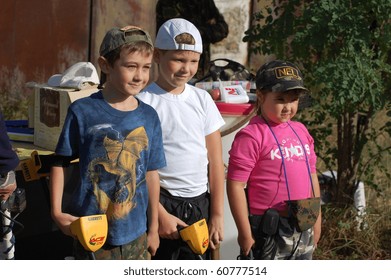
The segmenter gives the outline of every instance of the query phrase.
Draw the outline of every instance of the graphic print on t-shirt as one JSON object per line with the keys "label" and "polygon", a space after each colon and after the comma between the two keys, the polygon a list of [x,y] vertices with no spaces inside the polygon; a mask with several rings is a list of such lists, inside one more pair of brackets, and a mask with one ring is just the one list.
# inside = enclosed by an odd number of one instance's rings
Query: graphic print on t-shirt
{"label": "graphic print on t-shirt", "polygon": [[[288,137],[279,142],[280,147],[285,160],[289,161],[298,160],[304,160],[305,158],[303,147],[298,139],[293,139],[289,137]],[[277,146],[270,151],[270,159],[273,160],[281,160],[281,155],[280,150],[278,146]],[[310,148],[308,144],[305,144],[304,147],[308,155],[310,155]]]}
{"label": "graphic print on t-shirt", "polygon": [[105,213],[109,219],[120,219],[128,214],[135,206],[133,199],[136,192],[136,162],[140,157],[140,153],[148,147],[148,138],[144,127],[138,127],[132,131],[122,139],[111,139],[105,136],[103,142],[106,152],[106,157],[102,158],[96,158],[90,162],[89,167],[90,178],[94,187],[94,193],[99,204],[100,209]]}

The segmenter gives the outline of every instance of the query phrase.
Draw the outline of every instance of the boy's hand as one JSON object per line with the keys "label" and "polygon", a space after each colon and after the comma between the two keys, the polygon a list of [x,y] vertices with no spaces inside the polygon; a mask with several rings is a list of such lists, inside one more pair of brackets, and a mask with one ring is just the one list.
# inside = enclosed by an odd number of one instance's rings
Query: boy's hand
{"label": "boy's hand", "polygon": [[216,249],[220,243],[224,239],[223,228],[224,226],[223,221],[223,217],[214,215],[210,217],[208,228],[209,226],[210,246],[212,250]]}
{"label": "boy's hand", "polygon": [[170,214],[166,211],[164,211],[165,213],[163,214],[159,213],[159,236],[166,239],[178,239],[180,238],[178,230],[178,227],[184,227],[188,226],[187,224],[180,219]]}
{"label": "boy's hand", "polygon": [[64,234],[72,237],[77,238],[76,236],[71,233],[70,228],[70,224],[74,221],[78,219],[79,218],[66,213],[59,213],[57,214],[52,214],[52,217],[55,222],[59,228]]}
{"label": "boy's hand", "polygon": [[8,200],[9,196],[15,191],[16,187],[16,183],[11,183],[13,184],[7,184],[9,185],[0,188],[0,201],[4,201]]}
{"label": "boy's hand", "polygon": [[159,235],[157,231],[152,231],[148,232],[147,240],[148,246],[148,250],[151,255],[151,256],[155,256],[155,255],[160,243]]}

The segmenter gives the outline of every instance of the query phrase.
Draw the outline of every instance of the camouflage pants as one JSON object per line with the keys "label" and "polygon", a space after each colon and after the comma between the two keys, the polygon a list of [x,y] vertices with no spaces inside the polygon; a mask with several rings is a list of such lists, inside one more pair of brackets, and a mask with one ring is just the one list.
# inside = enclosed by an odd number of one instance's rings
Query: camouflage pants
{"label": "camouflage pants", "polygon": [[[143,234],[143,235],[133,241],[123,245],[119,246],[114,246],[107,244],[97,251],[93,253],[96,260],[150,260],[151,257],[148,251],[147,244],[147,234]],[[74,257],[78,260],[85,260],[92,259],[92,254],[86,251],[80,243],[76,239],[73,246]]]}
{"label": "camouflage pants", "polygon": [[277,237],[277,250],[276,255],[274,259],[284,259],[307,260],[311,260],[314,249],[313,228],[307,230],[302,232],[299,232],[289,224],[287,218],[280,218],[280,224]]}
{"label": "camouflage pants", "polygon": [[256,241],[253,251],[255,259],[262,259],[285,260],[289,259],[298,260],[311,260],[314,249],[313,228],[303,232],[298,232],[291,224],[288,218],[282,217],[279,218],[279,226],[276,234],[271,236],[267,236],[260,231],[260,225],[261,215],[259,219],[250,220],[253,234]]}

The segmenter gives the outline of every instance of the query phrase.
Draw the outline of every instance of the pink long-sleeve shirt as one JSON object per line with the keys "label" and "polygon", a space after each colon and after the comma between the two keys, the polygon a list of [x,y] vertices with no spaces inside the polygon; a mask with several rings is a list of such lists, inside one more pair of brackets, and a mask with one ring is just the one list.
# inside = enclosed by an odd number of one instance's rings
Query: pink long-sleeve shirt
{"label": "pink long-sleeve shirt", "polygon": [[[316,155],[314,149],[314,141],[305,126],[299,122],[289,121],[290,127],[287,123],[279,124],[269,123],[277,139],[283,154],[281,155],[279,147],[271,131],[265,121],[260,116],[256,116],[250,120],[249,124],[237,133],[231,146],[227,178],[236,181],[247,183],[248,201],[250,214],[257,215],[262,215],[267,209],[272,208],[282,211],[286,210],[286,205],[285,201],[288,200],[288,194],[282,161],[283,155],[288,180],[290,199],[292,200],[308,198],[312,196],[311,180],[306,161],[306,152],[309,163],[310,173],[316,173]],[[299,137],[295,135],[294,130]]]}

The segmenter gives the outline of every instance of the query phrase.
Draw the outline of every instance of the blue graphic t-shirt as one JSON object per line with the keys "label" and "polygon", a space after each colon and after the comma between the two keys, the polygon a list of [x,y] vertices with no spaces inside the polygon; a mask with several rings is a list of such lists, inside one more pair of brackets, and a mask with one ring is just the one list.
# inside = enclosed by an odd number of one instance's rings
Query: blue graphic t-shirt
{"label": "blue graphic t-shirt", "polygon": [[83,216],[106,213],[109,223],[109,231],[106,243],[113,245],[122,245],[134,240],[146,232],[147,222],[148,192],[145,179],[147,171],[163,168],[166,164],[163,148],[160,122],[156,112],[152,107],[140,101],[138,108],[132,111],[119,111],[110,106],[103,98],[101,90],[88,97],[77,100],[70,106],[56,150],[58,155],[79,157],[81,184],[75,191],[71,200],[70,210],[72,215]]}

